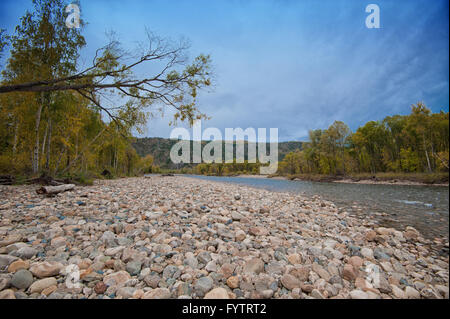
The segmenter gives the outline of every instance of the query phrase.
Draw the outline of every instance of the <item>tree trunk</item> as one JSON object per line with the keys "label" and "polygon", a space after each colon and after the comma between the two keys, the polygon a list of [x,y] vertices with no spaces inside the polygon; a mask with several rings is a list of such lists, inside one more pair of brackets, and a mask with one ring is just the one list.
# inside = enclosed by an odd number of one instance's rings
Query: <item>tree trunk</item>
{"label": "tree trunk", "polygon": [[35,130],[35,144],[33,152],[33,157],[32,170],[34,174],[37,174],[39,170],[39,131],[41,116],[42,110],[44,105],[42,95],[41,97],[41,103],[39,107],[38,111],[36,115]]}
{"label": "tree trunk", "polygon": [[48,129],[47,146],[46,159],[46,163],[45,167],[47,171],[49,171],[50,165],[51,144],[52,130],[52,121],[50,117],[49,116],[48,123]]}
{"label": "tree trunk", "polygon": [[47,124],[44,134],[44,137],[42,143],[42,148],[41,157],[43,158],[45,154],[45,149],[47,137],[48,131],[48,121]]}
{"label": "tree trunk", "polygon": [[19,122],[17,121],[15,126],[14,135],[13,150],[12,148],[13,154],[13,160],[14,158],[17,150],[18,134]]}
{"label": "tree trunk", "polygon": [[61,192],[65,192],[66,191],[71,190],[76,186],[73,184],[62,184],[64,185],[54,186],[44,186],[37,190],[37,193],[40,194],[52,195],[57,194]]}
{"label": "tree trunk", "polygon": [[63,146],[63,149],[59,157],[54,169],[54,174],[52,175],[56,175],[56,174],[58,171],[61,161],[64,156],[64,154],[66,150],[66,146]]}
{"label": "tree trunk", "polygon": [[425,152],[426,157],[427,161],[428,169],[429,172],[432,172],[432,170],[429,157],[427,149],[425,140],[425,136],[423,136],[423,141]]}

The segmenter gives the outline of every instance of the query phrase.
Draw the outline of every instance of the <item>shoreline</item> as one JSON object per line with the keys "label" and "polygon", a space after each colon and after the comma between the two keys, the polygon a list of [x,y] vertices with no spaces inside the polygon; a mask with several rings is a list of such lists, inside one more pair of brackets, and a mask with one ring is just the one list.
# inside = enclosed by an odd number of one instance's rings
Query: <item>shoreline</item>
{"label": "shoreline", "polygon": [[[92,186],[76,186],[74,190],[49,198],[35,193],[36,185],[0,186],[0,298],[85,298],[92,299],[215,298],[238,299],[270,298],[283,299],[367,299],[448,298],[448,238],[425,239],[415,228],[398,229],[381,227],[369,218],[359,219],[340,209],[333,203],[316,196],[296,195],[214,181],[207,181],[185,176],[153,176],[113,180],[96,180]],[[67,269],[72,264],[80,269],[80,287],[66,287]],[[381,280],[374,282],[365,272],[368,267],[378,267]]]}
{"label": "shoreline", "polygon": [[267,175],[256,175],[240,174],[242,175],[230,176],[223,176],[226,177],[233,177],[256,178],[267,178],[281,180],[305,181],[320,182],[342,183],[349,184],[353,184],[384,185],[391,185],[414,186],[430,186],[445,187],[449,187],[449,183],[435,183],[431,184],[427,183],[411,181],[407,180],[377,180],[367,179],[355,180],[348,178],[341,179],[337,179],[325,178],[323,181],[319,180],[296,178],[292,179],[286,176],[276,176],[270,177]]}

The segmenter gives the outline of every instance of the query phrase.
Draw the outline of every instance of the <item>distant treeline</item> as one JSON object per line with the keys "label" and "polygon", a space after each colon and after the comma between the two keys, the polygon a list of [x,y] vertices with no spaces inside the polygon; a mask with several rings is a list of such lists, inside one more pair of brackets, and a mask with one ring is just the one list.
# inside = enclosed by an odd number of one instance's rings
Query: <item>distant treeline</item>
{"label": "distant treeline", "polygon": [[327,130],[317,129],[309,132],[309,141],[303,144],[302,151],[289,152],[279,164],[279,173],[284,175],[305,174],[348,175],[358,173],[367,173],[374,174],[382,172],[415,173],[449,172],[449,112],[432,113],[423,103],[418,103],[411,108],[411,114],[403,116],[399,115],[389,116],[380,121],[371,121],[360,127],[353,133],[346,124],[340,121],[335,121]]}
{"label": "distant treeline", "polygon": [[[132,144],[139,155],[143,157],[149,155],[151,155],[154,159],[154,164],[159,166],[163,169],[183,169],[187,170],[195,168],[198,164],[173,164],[170,158],[170,149],[180,140],[163,138],[137,138]],[[298,141],[293,141],[291,142],[280,142],[278,146],[278,159],[282,160],[286,154],[297,150],[301,150],[302,146],[302,142]],[[253,165],[251,169],[246,165],[241,165],[245,163],[236,163],[236,166],[231,165],[233,172],[236,170],[253,170]],[[244,143],[244,160],[248,162],[248,150],[249,144],[246,140]],[[190,141],[190,157],[192,160],[193,145],[200,142]],[[225,160],[225,141],[222,145],[222,156],[224,162]],[[258,144],[250,143],[250,146],[256,148],[256,154],[258,154]],[[210,141],[201,141],[201,149]],[[233,153],[236,154],[236,140],[233,143]],[[270,147],[266,144],[266,150],[269,152]],[[217,163],[214,167],[218,167]]]}

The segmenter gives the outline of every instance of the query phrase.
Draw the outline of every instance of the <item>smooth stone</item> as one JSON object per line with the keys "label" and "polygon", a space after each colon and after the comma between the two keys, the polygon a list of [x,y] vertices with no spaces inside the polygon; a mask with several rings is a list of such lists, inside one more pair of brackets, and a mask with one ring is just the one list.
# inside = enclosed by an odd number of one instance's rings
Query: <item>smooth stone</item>
{"label": "smooth stone", "polygon": [[14,274],[11,280],[10,284],[15,287],[19,289],[27,289],[33,282],[33,276],[31,272],[25,269],[21,269],[14,273]]}
{"label": "smooth stone", "polygon": [[49,277],[51,278],[47,278],[35,281],[29,288],[30,293],[40,293],[45,289],[54,285],[57,285],[57,280],[53,277]]}
{"label": "smooth stone", "polygon": [[144,294],[141,299],[167,299],[171,298],[171,294],[168,288],[157,288],[156,289],[152,289],[152,290],[145,293]]}
{"label": "smooth stone", "polygon": [[281,282],[284,287],[290,290],[294,289],[295,288],[300,288],[300,282],[297,278],[292,275],[288,274],[286,274],[281,277]]}
{"label": "smooth stone", "polygon": [[0,299],[16,299],[16,297],[13,290],[11,289],[5,289],[7,290],[0,291]]}
{"label": "smooth stone", "polygon": [[200,277],[196,282],[194,286],[194,288],[196,292],[199,296],[203,296],[209,291],[213,288],[214,281],[213,280],[211,277]]}
{"label": "smooth stone", "polygon": [[365,292],[361,290],[357,289],[350,292],[351,299],[369,299],[369,295]]}
{"label": "smooth stone", "polygon": [[46,261],[44,262],[36,263],[31,265],[29,271],[35,276],[39,278],[51,277],[59,274],[63,267],[62,263],[50,261]]}
{"label": "smooth stone", "polygon": [[214,288],[214,289],[210,291],[205,295],[204,299],[229,299],[229,296],[227,290],[223,288]]}
{"label": "smooth stone", "polygon": [[250,259],[252,260],[247,261],[243,268],[243,272],[245,273],[258,274],[262,272],[264,272],[264,262],[260,259],[256,258]]}
{"label": "smooth stone", "polygon": [[20,260],[16,260],[10,264],[8,268],[8,272],[13,273],[21,269],[25,269],[28,270],[30,266],[29,262],[27,261]]}

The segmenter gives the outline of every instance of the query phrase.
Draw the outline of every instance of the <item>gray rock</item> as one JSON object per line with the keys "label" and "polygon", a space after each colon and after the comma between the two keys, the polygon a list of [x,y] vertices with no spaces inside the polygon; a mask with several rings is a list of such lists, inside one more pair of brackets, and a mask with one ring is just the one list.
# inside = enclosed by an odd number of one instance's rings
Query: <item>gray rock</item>
{"label": "gray rock", "polygon": [[149,287],[153,288],[157,288],[159,283],[161,279],[158,275],[154,274],[147,275],[149,276],[144,277],[144,281]]}
{"label": "gray rock", "polygon": [[213,286],[214,282],[212,278],[208,276],[209,277],[202,277],[197,280],[194,286],[194,289],[197,295],[201,297],[202,297],[213,288]]}
{"label": "gray rock", "polygon": [[127,299],[131,298],[136,290],[136,288],[130,287],[122,287],[117,290],[116,295],[122,297],[123,299]]}
{"label": "gray rock", "polygon": [[390,260],[390,257],[385,251],[378,247],[376,247],[373,251],[374,258],[378,260]]}
{"label": "gray rock", "polygon": [[11,280],[11,285],[19,289],[27,289],[33,282],[33,276],[31,272],[27,270],[23,269],[19,269],[13,276]]}
{"label": "gray rock", "polygon": [[194,269],[196,269],[197,268],[199,263],[197,259],[198,258],[193,257],[189,257],[184,260],[184,264],[189,266]]}
{"label": "gray rock", "polygon": [[29,259],[35,256],[38,252],[37,250],[31,247],[22,247],[15,252],[14,255],[19,257],[23,259]]}
{"label": "gray rock", "polygon": [[130,275],[135,276],[139,275],[140,271],[141,271],[142,263],[139,261],[131,261],[126,264],[126,270]]}
{"label": "gray rock", "polygon": [[163,272],[163,278],[167,279],[171,278],[176,279],[180,277],[181,273],[181,272],[178,267],[171,265],[170,265],[166,267]]}
{"label": "gray rock", "polygon": [[209,252],[202,252],[198,254],[197,258],[200,263],[206,264],[210,261],[212,260],[211,256]]}
{"label": "gray rock", "polygon": [[14,256],[8,255],[0,255],[0,271],[3,270],[7,269],[8,266],[13,262],[19,259],[19,258]]}
{"label": "gray rock", "polygon": [[286,256],[282,251],[278,250],[277,249],[274,253],[274,256],[277,261],[287,261],[287,257]]}

